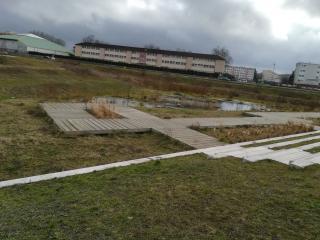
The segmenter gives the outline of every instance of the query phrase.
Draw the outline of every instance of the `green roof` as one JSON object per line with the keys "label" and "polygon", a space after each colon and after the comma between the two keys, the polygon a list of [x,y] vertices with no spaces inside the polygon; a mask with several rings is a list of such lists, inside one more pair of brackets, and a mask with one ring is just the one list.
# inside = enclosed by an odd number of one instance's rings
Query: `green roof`
{"label": "green roof", "polygon": [[35,35],[29,34],[23,35],[22,33],[21,35],[17,34],[18,35],[0,35],[0,39],[16,40],[22,43],[28,47],[34,48],[43,49],[51,51],[60,52],[70,54],[72,54],[72,52],[62,46]]}

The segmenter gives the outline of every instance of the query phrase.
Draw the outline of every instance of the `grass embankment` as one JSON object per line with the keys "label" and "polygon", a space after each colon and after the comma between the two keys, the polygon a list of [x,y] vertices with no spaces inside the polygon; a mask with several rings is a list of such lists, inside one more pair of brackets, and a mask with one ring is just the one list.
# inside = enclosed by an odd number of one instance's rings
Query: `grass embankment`
{"label": "grass embankment", "polygon": [[312,120],[314,125],[319,126],[320,126],[320,119],[318,118],[314,118],[309,120]]}
{"label": "grass embankment", "polygon": [[[302,124],[298,124],[288,123],[289,124],[277,125],[255,126],[242,127],[228,128],[220,128],[198,129],[203,133],[216,138],[220,141],[228,143],[235,143],[252,141],[265,139],[296,134],[313,131],[313,128]],[[255,147],[265,145],[267,144],[256,144],[250,145],[250,147],[255,146]],[[275,141],[271,143],[276,143]]]}
{"label": "grass embankment", "polygon": [[17,57],[13,58],[7,58],[4,64],[0,64],[0,99],[15,97],[16,98],[36,98],[44,100],[90,99],[95,96],[101,96],[108,95],[122,97],[130,97],[138,99],[157,101],[161,95],[165,94],[180,93],[189,94],[195,96],[205,96],[209,99],[225,98],[226,99],[236,99],[240,100],[266,104],[269,108],[280,110],[309,111],[315,111],[320,109],[320,93],[314,92],[306,92],[293,89],[288,89],[262,86],[237,84],[226,82],[209,80],[172,74],[152,72],[141,70],[128,69],[103,65],[80,63],[75,61],[63,60],[52,61],[48,60],[30,58]]}
{"label": "grass embankment", "polygon": [[276,140],[268,141],[260,143],[248,144],[250,145],[242,146],[245,147],[256,147],[268,145],[279,143],[290,141],[298,140],[303,139],[309,137],[318,136],[320,135],[319,133],[315,133],[313,134],[307,135],[295,137],[288,138],[280,140]]}
{"label": "grass embankment", "polygon": [[232,117],[242,117],[249,116],[242,112],[228,112],[216,110],[210,110],[195,108],[191,109],[187,108],[153,108],[139,107],[138,110],[143,111],[150,114],[164,119],[179,118],[192,118],[194,117],[199,118],[197,117],[204,118],[213,118]]}
{"label": "grass embankment", "polygon": [[312,144],[320,142],[320,139],[313,139],[315,140],[311,140],[300,142],[298,143],[285,145],[285,146],[271,148],[274,150],[280,150],[289,149],[296,148]]}
{"label": "grass embankment", "polygon": [[118,169],[109,170],[104,172],[0,190],[0,239],[6,240],[61,239],[140,239],[244,239],[316,239],[320,234],[319,224],[320,218],[320,168],[315,166],[304,170],[296,170],[274,162],[262,162],[255,164],[244,164],[240,160],[232,159],[209,161],[202,155],[181,158]]}
{"label": "grass embankment", "polygon": [[309,152],[313,154],[320,153],[320,147],[316,147],[307,151],[308,152]]}
{"label": "grass embankment", "polygon": [[92,166],[143,157],[158,155],[186,150],[191,148],[185,146],[162,135],[153,133],[137,134],[119,134],[103,136],[68,137],[58,132],[57,130],[33,100],[8,100],[0,102],[0,181],[10,179],[60,171]]}

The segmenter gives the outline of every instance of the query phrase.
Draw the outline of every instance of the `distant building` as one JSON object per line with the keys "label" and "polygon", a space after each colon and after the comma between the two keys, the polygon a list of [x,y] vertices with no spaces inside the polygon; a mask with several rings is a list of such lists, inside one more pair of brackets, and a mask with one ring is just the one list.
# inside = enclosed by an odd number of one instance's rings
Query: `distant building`
{"label": "distant building", "polygon": [[72,52],[68,50],[64,47],[52,42],[40,37],[33,34],[5,34],[7,35],[0,34],[0,51],[10,52],[17,53],[38,53],[42,54],[55,55],[68,56],[72,54]]}
{"label": "distant building", "polygon": [[316,86],[320,86],[320,64],[304,63],[297,63],[294,76],[294,84],[297,85]]}
{"label": "distant building", "polygon": [[236,80],[242,82],[253,82],[256,69],[255,68],[241,67],[237,66],[233,66],[227,65],[225,69],[225,73],[229,74],[235,77]]}
{"label": "distant building", "polygon": [[219,56],[210,54],[193,53],[189,52],[163,50],[157,49],[143,48],[124,46],[106,44],[96,43],[80,43],[75,45],[75,56],[85,58],[96,59],[114,62],[119,62],[129,64],[144,65],[162,68],[181,70],[185,70],[209,73],[224,73],[225,69],[225,59]]}
{"label": "distant building", "polygon": [[264,70],[262,73],[262,81],[266,83],[275,84],[281,84],[281,77],[280,75],[276,73],[271,70]]}

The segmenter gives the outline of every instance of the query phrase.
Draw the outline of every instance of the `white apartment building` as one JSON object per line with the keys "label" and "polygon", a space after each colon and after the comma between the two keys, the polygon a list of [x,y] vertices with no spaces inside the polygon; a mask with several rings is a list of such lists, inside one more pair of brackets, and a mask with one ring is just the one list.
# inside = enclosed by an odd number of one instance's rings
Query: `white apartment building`
{"label": "white apartment building", "polygon": [[242,82],[253,82],[256,69],[254,68],[243,67],[237,66],[233,66],[227,65],[225,69],[225,73],[229,74],[235,77],[236,80]]}
{"label": "white apartment building", "polygon": [[281,79],[280,75],[276,73],[271,70],[264,70],[262,73],[262,81],[268,83],[277,84],[281,84]]}
{"label": "white apartment building", "polygon": [[80,43],[75,45],[75,56],[85,58],[95,59],[130,64],[137,64],[171,69],[195,71],[209,73],[225,73],[225,59],[217,55],[196,53],[176,51],[131,47],[97,43]]}
{"label": "white apartment building", "polygon": [[294,77],[294,84],[297,85],[317,86],[320,86],[320,64],[304,63],[297,63],[296,66]]}

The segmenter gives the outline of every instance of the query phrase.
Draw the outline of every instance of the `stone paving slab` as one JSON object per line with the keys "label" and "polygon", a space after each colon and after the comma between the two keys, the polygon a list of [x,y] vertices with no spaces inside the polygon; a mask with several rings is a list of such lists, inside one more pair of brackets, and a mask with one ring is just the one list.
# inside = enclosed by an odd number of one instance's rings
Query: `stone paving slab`
{"label": "stone paving slab", "polygon": [[[164,155],[127,161],[120,162],[98,166],[79,169],[61,172],[29,177],[25,178],[11,180],[0,182],[0,188],[26,184],[57,179],[62,178],[102,171],[109,169],[146,163],[152,161],[161,160],[184,156],[188,156],[202,153],[211,158],[218,158],[231,156],[243,159],[250,162],[255,162],[270,159],[268,160],[273,160],[283,164],[290,165],[301,168],[307,167],[316,164],[320,164],[320,153],[314,154],[309,153],[297,148],[284,150],[275,151],[267,147],[261,147],[245,148],[241,146],[241,144],[245,145],[252,144],[252,141],[245,143],[214,147],[209,148]],[[297,134],[295,135],[288,136],[284,138],[291,138],[301,134]],[[273,139],[266,139],[261,141],[270,141]]]}
{"label": "stone paving slab", "polygon": [[297,149],[304,150],[305,151],[310,150],[314,148],[320,147],[320,142],[312,144],[302,146],[297,148]]}
{"label": "stone paving slab", "polygon": [[278,143],[267,145],[268,148],[275,148],[288,146],[290,145],[302,143],[307,141],[318,140],[320,139],[320,136],[315,136],[311,137],[308,137],[301,139],[289,141],[286,141]]}

